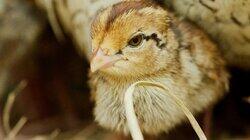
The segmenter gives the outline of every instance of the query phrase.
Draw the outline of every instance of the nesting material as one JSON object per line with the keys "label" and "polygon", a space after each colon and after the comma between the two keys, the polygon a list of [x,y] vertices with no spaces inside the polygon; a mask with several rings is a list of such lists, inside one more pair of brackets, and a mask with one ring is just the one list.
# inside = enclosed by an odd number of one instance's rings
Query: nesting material
{"label": "nesting material", "polygon": [[[53,31],[58,41],[63,41],[65,38],[62,30],[57,19],[56,14],[54,11],[55,9],[53,7],[53,3],[55,3],[55,1],[53,0],[44,0],[42,1],[37,1],[37,3],[42,4],[46,10],[48,18],[49,21]],[[40,2],[42,3],[39,3]]]}
{"label": "nesting material", "polygon": [[[10,127],[10,118],[11,110],[15,101],[17,94],[21,92],[27,85],[27,82],[24,80],[25,81],[21,81],[18,85],[9,95],[7,99],[6,105],[4,106],[3,115],[3,127],[5,134],[4,140],[13,140],[17,139],[17,136],[18,134],[27,122],[28,120],[29,119],[25,117],[21,117],[18,122],[17,122],[13,128]],[[47,135],[41,136],[36,136],[29,139],[33,140],[51,140],[57,137],[60,132],[60,130],[54,130],[50,135],[46,136]]]}
{"label": "nesting material", "polygon": [[3,126],[6,136],[6,138],[4,139],[9,140],[14,139],[19,132],[23,127],[26,122],[27,122],[27,118],[26,117],[22,117],[17,123],[14,127],[15,128],[11,129],[10,124],[9,122],[11,109],[13,105],[17,94],[21,91],[26,87],[27,83],[26,81],[22,81],[10,94],[7,100],[6,106],[4,107],[3,118]]}
{"label": "nesting material", "polygon": [[162,89],[166,91],[166,95],[167,93],[169,96],[183,112],[186,116],[190,122],[193,128],[198,136],[200,140],[207,140],[207,139],[204,133],[196,120],[192,114],[181,100],[176,96],[170,92],[168,92],[168,88],[162,84],[157,82],[141,81],[140,81],[133,84],[126,90],[124,100],[126,116],[127,120],[127,124],[132,137],[135,140],[143,140],[143,136],[139,126],[137,118],[135,114],[133,103],[133,94],[136,87],[137,86],[141,85],[146,86],[154,86]]}

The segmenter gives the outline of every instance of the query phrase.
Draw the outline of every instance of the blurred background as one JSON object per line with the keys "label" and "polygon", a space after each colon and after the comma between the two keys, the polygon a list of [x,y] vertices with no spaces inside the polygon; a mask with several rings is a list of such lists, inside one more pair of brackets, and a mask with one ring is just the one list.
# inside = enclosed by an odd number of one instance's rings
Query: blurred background
{"label": "blurred background", "polygon": [[[27,120],[14,137],[18,140],[21,139],[63,139],[112,140],[125,139],[121,135],[113,133],[100,127],[94,122],[92,113],[93,107],[93,103],[90,98],[90,94],[88,84],[88,75],[89,65],[86,59],[80,56],[69,37],[62,41],[58,41],[55,36],[47,19],[47,15],[35,5],[34,0],[0,0],[0,120],[0,140],[7,136],[6,127],[6,122],[4,122],[4,115],[6,115],[6,108],[10,96],[14,94],[14,98],[11,108],[7,111],[9,118],[9,122],[10,128],[15,128],[22,117],[26,117]],[[233,66],[228,67],[231,73],[231,78],[230,91],[223,100],[218,103],[213,110],[212,121],[208,124],[203,124],[203,113],[197,116],[202,127],[205,128],[210,124],[210,138],[217,140],[250,140],[250,69]],[[168,134],[164,134],[157,139],[163,140],[167,139],[188,140],[197,139],[196,135],[188,122],[179,126]]]}

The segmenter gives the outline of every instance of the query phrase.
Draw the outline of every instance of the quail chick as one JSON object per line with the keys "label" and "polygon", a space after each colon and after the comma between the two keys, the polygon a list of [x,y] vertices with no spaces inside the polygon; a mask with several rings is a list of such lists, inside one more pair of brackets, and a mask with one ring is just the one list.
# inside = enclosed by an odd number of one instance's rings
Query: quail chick
{"label": "quail chick", "polygon": [[[194,26],[173,16],[170,11],[151,1],[122,1],[100,11],[92,22],[91,32],[93,56],[91,60],[91,71],[90,75],[91,79],[90,83],[92,87],[93,97],[95,101],[95,106],[94,113],[96,121],[102,126],[109,129],[127,134],[128,130],[126,123],[125,111],[123,100],[126,89],[133,83],[140,80],[153,81],[159,82],[168,87],[170,92],[180,98],[192,113],[197,113],[212,105],[222,97],[227,88],[229,76],[225,68],[225,64],[217,48],[204,33]],[[143,133],[152,135],[156,135],[162,132],[167,132],[175,126],[185,120],[186,116],[183,113],[164,91],[154,87],[142,87],[137,88],[134,93],[134,107],[139,124]]]}

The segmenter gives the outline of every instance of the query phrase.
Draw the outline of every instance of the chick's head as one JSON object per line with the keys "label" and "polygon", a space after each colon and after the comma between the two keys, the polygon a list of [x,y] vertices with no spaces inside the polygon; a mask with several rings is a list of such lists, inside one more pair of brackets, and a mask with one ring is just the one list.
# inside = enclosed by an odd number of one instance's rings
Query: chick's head
{"label": "chick's head", "polygon": [[161,7],[151,2],[139,1],[124,1],[107,8],[99,12],[93,21],[91,27],[92,49],[93,56],[91,60],[91,72],[99,71],[116,76],[141,76],[154,73],[171,65],[177,54],[177,42],[173,32],[170,27],[171,20],[169,19],[168,12]]}

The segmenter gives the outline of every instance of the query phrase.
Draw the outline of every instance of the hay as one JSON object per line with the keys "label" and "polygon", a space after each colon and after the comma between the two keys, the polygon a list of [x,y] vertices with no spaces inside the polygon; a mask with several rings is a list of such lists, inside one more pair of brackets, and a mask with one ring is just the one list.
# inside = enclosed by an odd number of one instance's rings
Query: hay
{"label": "hay", "polygon": [[16,97],[19,92],[20,92],[26,87],[27,83],[26,81],[21,81],[17,87],[10,93],[3,111],[3,128],[5,132],[6,136],[5,140],[11,140],[15,138],[19,131],[20,131],[27,121],[27,119],[26,117],[22,117],[13,128],[14,129],[11,129],[9,121],[11,112],[11,109],[14,103]]}
{"label": "hay", "polygon": [[[5,133],[5,137],[4,140],[12,140],[16,139],[16,138],[18,134],[21,130],[28,120],[26,117],[21,117],[18,122],[17,122],[13,128],[10,127],[10,118],[11,110],[15,101],[17,94],[19,93],[26,87],[27,83],[26,81],[21,81],[18,85],[9,95],[7,99],[6,105],[4,106],[3,115],[3,129]],[[51,140],[56,138],[60,132],[60,130],[54,130],[50,135],[46,136],[36,136],[30,139],[33,140]]]}
{"label": "hay", "polygon": [[[47,13],[47,15],[49,22],[56,37],[58,41],[62,41],[66,39],[65,38],[63,32],[61,28],[58,20],[57,19],[56,15],[54,11],[55,10],[54,7],[54,3],[57,1],[53,0],[43,0],[42,3]],[[39,1],[36,2],[39,4],[41,4],[41,2]]]}
{"label": "hay", "polygon": [[196,120],[192,114],[181,100],[176,96],[170,92],[168,92],[168,88],[160,83],[154,82],[144,81],[140,81],[133,84],[126,90],[125,95],[124,101],[125,107],[126,116],[127,120],[127,124],[132,137],[135,140],[143,140],[143,136],[139,126],[138,121],[135,114],[133,103],[133,93],[137,85],[152,86],[154,86],[162,89],[166,91],[166,92],[169,96],[178,106],[185,114],[199,138],[201,140],[207,140],[207,139],[204,133]]}

